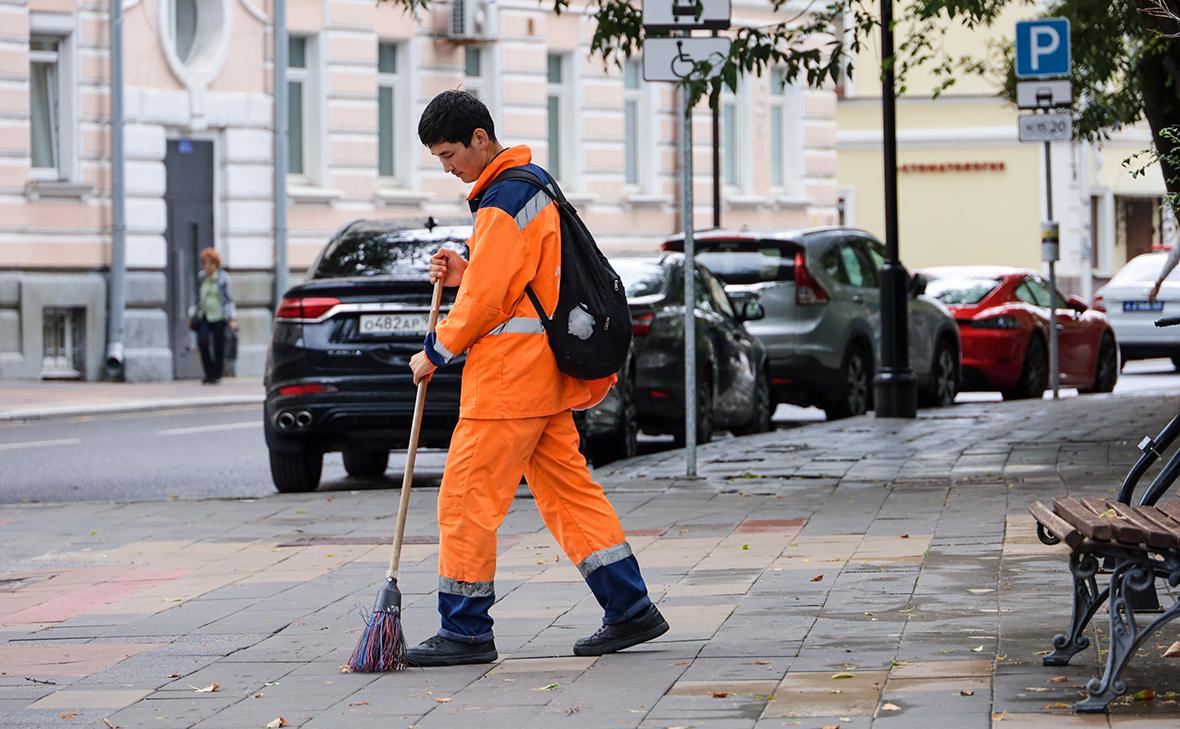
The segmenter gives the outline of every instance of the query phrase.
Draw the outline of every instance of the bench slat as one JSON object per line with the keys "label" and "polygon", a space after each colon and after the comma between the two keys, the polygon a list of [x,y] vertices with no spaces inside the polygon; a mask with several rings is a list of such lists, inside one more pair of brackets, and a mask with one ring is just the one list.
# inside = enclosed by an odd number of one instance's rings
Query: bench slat
{"label": "bench slat", "polygon": [[1097,541],[1112,541],[1112,529],[1109,521],[1099,519],[1088,509],[1075,499],[1068,497],[1055,497],[1054,502],[1054,510],[1057,515],[1080,531],[1088,538]]}
{"label": "bench slat", "polygon": [[1102,514],[1112,511],[1103,500],[1083,498],[1081,503],[1099,518],[1110,523],[1114,537],[1120,543],[1131,546],[1136,546],[1146,543],[1147,533],[1144,529],[1127,519],[1120,516],[1113,516],[1103,517]]}
{"label": "bench slat", "polygon": [[1143,531],[1145,536],[1144,542],[1151,548],[1168,550],[1176,548],[1178,543],[1175,534],[1168,529],[1156,524],[1140,509],[1132,507],[1117,501],[1108,500],[1104,502],[1108,508],[1113,509],[1127,521],[1133,524]]}
{"label": "bench slat", "polygon": [[1180,501],[1174,499],[1168,501],[1156,504],[1156,508],[1165,513],[1175,521],[1180,522]]}
{"label": "bench slat", "polygon": [[1075,549],[1086,540],[1084,535],[1057,515],[1041,502],[1037,501],[1032,504],[1027,511],[1054,536],[1059,539],[1072,549]]}
{"label": "bench slat", "polygon": [[1180,523],[1155,507],[1153,506],[1141,506],[1134,509],[1144,517],[1150,520],[1160,528],[1176,536],[1179,545],[1180,543]]}

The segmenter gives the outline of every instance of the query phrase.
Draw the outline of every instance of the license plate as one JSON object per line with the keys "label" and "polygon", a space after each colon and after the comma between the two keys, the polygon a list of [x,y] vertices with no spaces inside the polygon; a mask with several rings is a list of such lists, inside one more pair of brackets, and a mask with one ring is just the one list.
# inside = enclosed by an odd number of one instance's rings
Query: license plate
{"label": "license plate", "polygon": [[1123,312],[1162,312],[1164,309],[1164,302],[1160,301],[1149,302],[1147,301],[1125,301],[1123,304]]}
{"label": "license plate", "polygon": [[366,314],[360,316],[360,334],[368,336],[425,336],[428,327],[429,317],[428,313],[404,314]]}

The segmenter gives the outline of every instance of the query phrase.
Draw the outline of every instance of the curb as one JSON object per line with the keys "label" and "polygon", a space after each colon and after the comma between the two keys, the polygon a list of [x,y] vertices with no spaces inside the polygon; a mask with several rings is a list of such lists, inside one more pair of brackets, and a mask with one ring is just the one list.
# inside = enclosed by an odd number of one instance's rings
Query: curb
{"label": "curb", "polygon": [[38,408],[0,412],[0,423],[9,422],[25,422],[96,415],[135,413],[178,408],[197,408],[249,404],[262,404],[266,395],[257,395],[231,395],[209,398],[191,399],[160,399],[80,406],[68,406],[53,408]]}

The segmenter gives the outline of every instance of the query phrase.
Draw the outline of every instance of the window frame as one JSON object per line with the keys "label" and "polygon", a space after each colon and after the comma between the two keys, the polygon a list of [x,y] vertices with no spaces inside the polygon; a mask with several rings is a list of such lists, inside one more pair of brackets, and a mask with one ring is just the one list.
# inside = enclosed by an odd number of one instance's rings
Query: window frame
{"label": "window frame", "polygon": [[[786,83],[786,68],[776,65],[768,75],[769,100],[768,107],[768,136],[771,140],[769,179],[771,189],[781,195],[794,196],[803,194],[805,170],[803,153],[804,149],[804,125],[803,90],[797,82]],[[774,135],[774,112],[778,112],[780,123],[779,135]],[[780,181],[775,179],[776,165],[781,176]],[[778,145],[777,154],[773,148],[775,141]]]}
{"label": "window frame", "polygon": [[[644,83],[640,62],[634,59],[625,59],[623,69],[623,137],[624,159],[624,184],[627,189],[637,190],[642,189],[644,167],[642,153],[644,146],[642,121],[645,117],[644,100]],[[634,109],[633,125],[628,125],[628,107]],[[628,85],[632,74],[635,80],[635,86]],[[635,179],[630,179],[633,167]]]}
{"label": "window frame", "polygon": [[[30,165],[29,180],[36,182],[77,182],[79,175],[79,141],[76,24],[74,16],[48,13],[32,12],[29,16],[28,48],[30,81],[29,96],[29,124],[30,136],[29,161]],[[32,93],[32,65],[36,63],[54,63],[56,67],[54,86],[56,94],[56,125],[51,118],[51,133],[54,138],[55,165],[51,167],[33,167],[31,141],[33,118]],[[34,39],[48,39],[57,42],[57,51],[34,51],[31,46]],[[39,55],[43,60],[36,60]]]}
{"label": "window frame", "polygon": [[[407,89],[409,75],[403,71],[407,68],[407,42],[402,39],[382,39],[378,38],[378,69],[377,73],[378,105],[378,124],[377,128],[378,146],[377,172],[379,185],[386,187],[409,187],[408,167],[411,163],[406,154],[399,154],[397,141],[399,129],[411,129],[405,122],[410,96]],[[380,96],[383,89],[389,89],[391,100],[391,130],[390,151],[392,156],[391,167],[391,174],[383,174],[381,168],[383,161],[380,157],[381,153],[381,117]],[[391,72],[379,70],[381,47],[392,47],[392,55],[395,69]]]}
{"label": "window frame", "polygon": [[[745,77],[740,77],[736,93],[732,91],[724,84],[719,103],[721,181],[723,188],[730,192],[746,193],[752,188],[752,171],[749,120],[750,122],[748,85]],[[733,112],[732,123],[726,123],[726,106],[732,106]],[[733,180],[728,178],[729,164],[733,164]],[[726,140],[732,130],[732,140]]]}

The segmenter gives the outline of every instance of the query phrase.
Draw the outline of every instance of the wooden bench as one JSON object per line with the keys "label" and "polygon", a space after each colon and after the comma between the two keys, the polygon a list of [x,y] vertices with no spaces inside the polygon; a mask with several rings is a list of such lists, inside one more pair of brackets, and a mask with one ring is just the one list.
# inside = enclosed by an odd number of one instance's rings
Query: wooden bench
{"label": "wooden bench", "polygon": [[[1087,697],[1074,705],[1075,710],[1082,712],[1103,712],[1114,698],[1126,692],[1126,687],[1120,676],[1130,658],[1147,637],[1180,614],[1179,600],[1142,629],[1136,621],[1131,595],[1154,588],[1155,579],[1165,579],[1172,588],[1180,584],[1180,499],[1153,506],[1131,506],[1121,501],[1060,497],[1055,499],[1051,509],[1039,501],[1028,508],[1036,520],[1038,537],[1044,544],[1053,545],[1063,543],[1071,549],[1070,568],[1074,583],[1072,617],[1068,634],[1059,634],[1053,638],[1053,651],[1043,659],[1044,665],[1065,666],[1074,655],[1087,647],[1090,642],[1083,632],[1100,606],[1109,599],[1110,629],[1110,647],[1103,676],[1089,681],[1086,687]],[[1109,586],[1099,592],[1096,579],[1101,559],[1106,559],[1113,567]]]}

